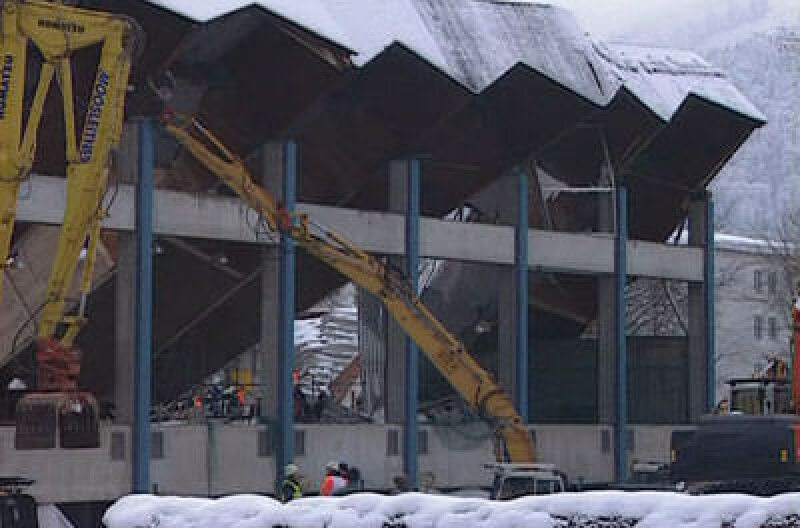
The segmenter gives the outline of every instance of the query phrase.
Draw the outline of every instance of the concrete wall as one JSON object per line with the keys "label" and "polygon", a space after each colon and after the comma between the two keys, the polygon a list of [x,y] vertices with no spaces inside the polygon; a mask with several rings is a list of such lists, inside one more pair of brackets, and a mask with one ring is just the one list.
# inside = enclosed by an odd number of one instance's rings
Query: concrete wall
{"label": "concrete wall", "polygon": [[[14,427],[0,427],[0,476],[20,476],[34,479],[36,482],[30,492],[41,502],[66,502],[90,500],[112,500],[130,491],[131,478],[130,451],[130,432],[126,427],[101,428],[101,447],[96,449],[68,450],[57,449],[45,450],[15,451],[14,446]],[[126,451],[124,460],[112,460],[110,447],[112,431],[124,435]]]}
{"label": "concrete wall", "polygon": [[[201,496],[241,493],[271,493],[274,489],[274,456],[259,456],[259,435],[266,427],[216,422],[209,425],[154,425],[153,431],[162,435],[162,457],[151,461],[151,479],[158,493]],[[17,451],[13,450],[13,427],[0,428],[0,475],[21,475],[38,481],[31,491],[40,502],[64,502],[94,500],[111,500],[130,492],[130,436],[126,427],[102,428],[102,443],[99,449],[79,450]],[[393,477],[402,474],[402,431],[398,427],[379,425],[304,425],[297,428],[304,436],[304,454],[296,456],[295,462],[309,481],[312,490],[318,489],[325,464],[330,460],[345,461],[361,468],[367,487],[390,489]],[[587,482],[610,481],[613,475],[613,428],[605,425],[540,425],[531,427],[535,433],[538,459],[542,462],[554,463],[574,481],[580,478]],[[470,432],[468,441],[465,431],[423,426],[419,429],[427,435],[427,452],[419,457],[420,473],[433,472],[436,487],[476,487],[490,485],[491,477],[481,466],[493,460],[492,446],[485,428]],[[636,426],[631,428],[634,438],[630,459],[665,462],[669,459],[670,426]],[[124,436],[124,459],[113,460],[111,446],[111,431]],[[389,453],[389,437],[396,434],[396,451]]]}
{"label": "concrete wall", "polygon": [[[157,426],[152,429],[163,433],[163,458],[151,459],[151,484],[158,489],[158,493],[207,496],[209,492],[208,467],[209,461],[208,445],[209,433],[207,426],[176,425],[167,427]],[[155,450],[151,447],[151,457],[156,457]]]}
{"label": "concrete wall", "polygon": [[[614,469],[613,442],[613,427],[605,425],[541,425],[531,428],[535,431],[537,459],[544,463],[552,463],[567,474],[571,482],[581,478],[586,482],[613,481]],[[604,431],[610,443],[604,444],[603,437]]]}
{"label": "concrete wall", "polygon": [[690,430],[692,426],[631,426],[630,428],[633,434],[633,443],[634,447],[630,459],[632,463],[636,460],[642,462],[654,462],[665,464],[670,462],[670,439],[672,431],[681,430]]}

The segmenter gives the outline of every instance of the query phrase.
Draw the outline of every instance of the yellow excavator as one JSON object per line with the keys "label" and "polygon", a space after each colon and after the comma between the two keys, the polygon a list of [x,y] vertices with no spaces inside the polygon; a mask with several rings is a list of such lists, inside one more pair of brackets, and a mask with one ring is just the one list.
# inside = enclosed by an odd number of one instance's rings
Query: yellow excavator
{"label": "yellow excavator", "polygon": [[[16,205],[20,186],[31,170],[36,152],[36,140],[48,93],[55,78],[61,91],[64,117],[67,194],[65,214],[44,300],[39,315],[35,355],[37,364],[35,390],[25,395],[17,405],[15,445],[18,449],[69,448],[97,447],[99,441],[96,401],[91,394],[79,390],[80,353],[74,345],[75,338],[85,322],[86,299],[90,290],[101,221],[105,214],[103,199],[106,191],[112,151],[119,143],[124,115],[124,103],[132,60],[140,36],[137,24],[127,17],[66,6],[59,2],[6,0],[0,3],[0,62],[0,209],[0,262],[7,263],[16,212]],[[76,122],[72,58],[76,52],[93,47],[100,48],[99,62],[79,137]],[[77,299],[70,298],[80,261],[83,261]],[[26,82],[37,78],[32,100],[25,101]],[[39,62],[38,76],[28,74],[27,65]],[[0,293],[4,276],[0,273]]]}
{"label": "yellow excavator", "polygon": [[509,396],[486,371],[470,356],[462,342],[445,328],[423,303],[404,276],[354,245],[341,235],[311,221],[306,215],[290,213],[283,208],[275,197],[255,183],[242,161],[197,120],[191,117],[167,111],[162,115],[166,130],[210,171],[216,175],[248,205],[262,216],[271,230],[289,237],[310,254],[321,260],[378,298],[397,322],[472,408],[477,410],[495,429],[504,445],[496,450],[500,458],[506,458],[515,463],[534,463],[534,450],[532,440]]}
{"label": "yellow excavator", "polygon": [[[119,143],[124,113],[124,97],[139,30],[137,25],[126,17],[74,8],[55,2],[7,0],[2,4],[2,28],[0,86],[0,255],[4,263],[9,250],[19,187],[31,169],[35,152],[36,136],[49,86],[56,77],[62,92],[66,134],[67,202],[64,221],[40,319],[36,349],[37,369],[37,391],[24,397],[17,410],[16,448],[55,448],[57,435],[60,447],[93,447],[98,445],[97,406],[92,395],[78,390],[80,357],[73,340],[86,321],[84,313],[104,209],[103,198],[107,186],[111,150]],[[493,426],[499,440],[498,457],[520,465],[534,463],[534,445],[508,394],[468,353],[463,344],[426,308],[406,278],[333,231],[313,223],[308,217],[287,212],[273,196],[254,183],[243,162],[194,118],[167,112],[163,118],[166,130],[265,219],[271,229],[293,239],[298,245],[377,297],[461,396]],[[76,137],[70,56],[77,50],[96,45],[101,46],[100,60],[80,139]],[[41,56],[41,70],[23,135],[24,88],[27,45],[33,44]],[[82,251],[85,255],[75,314],[64,315]],[[541,472],[542,468],[518,466],[511,470]]]}

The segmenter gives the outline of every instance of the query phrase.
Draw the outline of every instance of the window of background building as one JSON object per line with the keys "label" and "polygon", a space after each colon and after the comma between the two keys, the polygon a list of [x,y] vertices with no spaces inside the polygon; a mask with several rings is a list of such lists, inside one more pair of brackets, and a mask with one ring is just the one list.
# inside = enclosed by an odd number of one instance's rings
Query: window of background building
{"label": "window of background building", "polygon": [[763,324],[763,320],[761,315],[755,315],[753,320],[754,324],[753,330],[755,339],[762,339]]}
{"label": "window of background building", "polygon": [[755,292],[760,293],[763,291],[763,270],[754,270],[754,288]]}
{"label": "window of background building", "polygon": [[777,273],[774,271],[770,271],[768,275],[768,294],[775,294],[777,291]]}
{"label": "window of background building", "polygon": [[768,329],[769,337],[772,341],[777,339],[777,321],[775,317],[769,317],[768,322]]}

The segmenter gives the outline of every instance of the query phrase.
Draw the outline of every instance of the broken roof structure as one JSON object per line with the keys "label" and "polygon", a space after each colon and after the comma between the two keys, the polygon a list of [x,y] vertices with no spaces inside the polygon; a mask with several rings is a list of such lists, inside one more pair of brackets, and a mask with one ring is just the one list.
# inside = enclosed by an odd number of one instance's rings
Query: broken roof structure
{"label": "broken roof structure", "polygon": [[[247,158],[267,141],[290,137],[300,144],[302,165],[297,188],[299,201],[384,211],[388,206],[387,162],[416,154],[424,158],[422,213],[441,217],[516,165],[532,161],[567,186],[596,186],[608,153],[616,178],[625,178],[630,189],[630,237],[662,242],[683,219],[689,194],[703,189],[755,128],[764,124],[764,116],[717,70],[693,53],[599,42],[582,31],[568,11],[547,5],[485,0],[282,0],[197,2],[193,0],[87,0],[81,3],[133,16],[143,28],[149,43],[134,67],[128,115],[157,115],[162,107],[151,86],[166,78],[173,107],[196,114],[238,153]],[[193,255],[165,256],[156,267],[158,292],[155,325],[157,397],[168,398],[259,340],[259,251],[251,246],[229,244],[224,248],[236,273],[211,268],[193,269]],[[107,331],[114,294],[109,281],[92,296],[93,318],[80,340],[92,360],[85,362],[87,384],[102,396],[113,392],[107,375],[114,335]],[[158,140],[159,186],[193,192],[226,191],[166,135]],[[322,265],[302,256],[298,264],[301,282],[317,286],[299,290],[298,309],[306,309],[343,280]],[[584,229],[593,212],[577,211],[566,195],[552,199],[559,229]],[[46,117],[40,144],[58,146],[60,114]],[[34,170],[63,175],[63,161],[46,156]],[[196,243],[208,255],[217,250],[213,240]],[[188,348],[199,368],[183,369]],[[92,74],[75,75],[88,91]],[[199,315],[197,306],[208,306],[221,296],[223,300]],[[530,227],[544,227],[534,210]],[[195,287],[199,279],[209,286],[202,291]]]}

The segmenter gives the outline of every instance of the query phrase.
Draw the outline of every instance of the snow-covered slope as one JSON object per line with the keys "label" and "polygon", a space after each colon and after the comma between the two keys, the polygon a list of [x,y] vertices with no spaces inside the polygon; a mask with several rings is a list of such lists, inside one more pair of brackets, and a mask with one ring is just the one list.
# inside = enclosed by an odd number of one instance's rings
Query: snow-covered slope
{"label": "snow-covered slope", "polygon": [[[624,10],[615,19],[585,4],[584,0],[556,0],[575,9],[581,22],[594,32],[616,41],[690,49],[729,75],[735,85],[767,118],[768,124],[755,132],[722,170],[712,185],[716,194],[718,230],[751,236],[765,236],[796,205],[800,192],[800,35],[800,2],[792,0],[730,0],[710,2],[706,0],[677,0],[670,2],[640,2],[639,6]],[[610,0],[612,5],[631,5],[624,0]]]}
{"label": "snow-covered slope", "polygon": [[749,96],[767,116],[769,124],[756,132],[722,171],[715,185],[719,204],[720,220],[729,232],[763,236],[771,229],[781,225],[781,218],[797,208],[796,199],[800,190],[800,137],[797,132],[800,122],[800,24],[790,26],[767,28],[756,26],[754,33],[736,33],[737,38],[723,40],[721,46],[706,50],[705,55],[716,64],[729,72],[735,83],[747,92]]}

